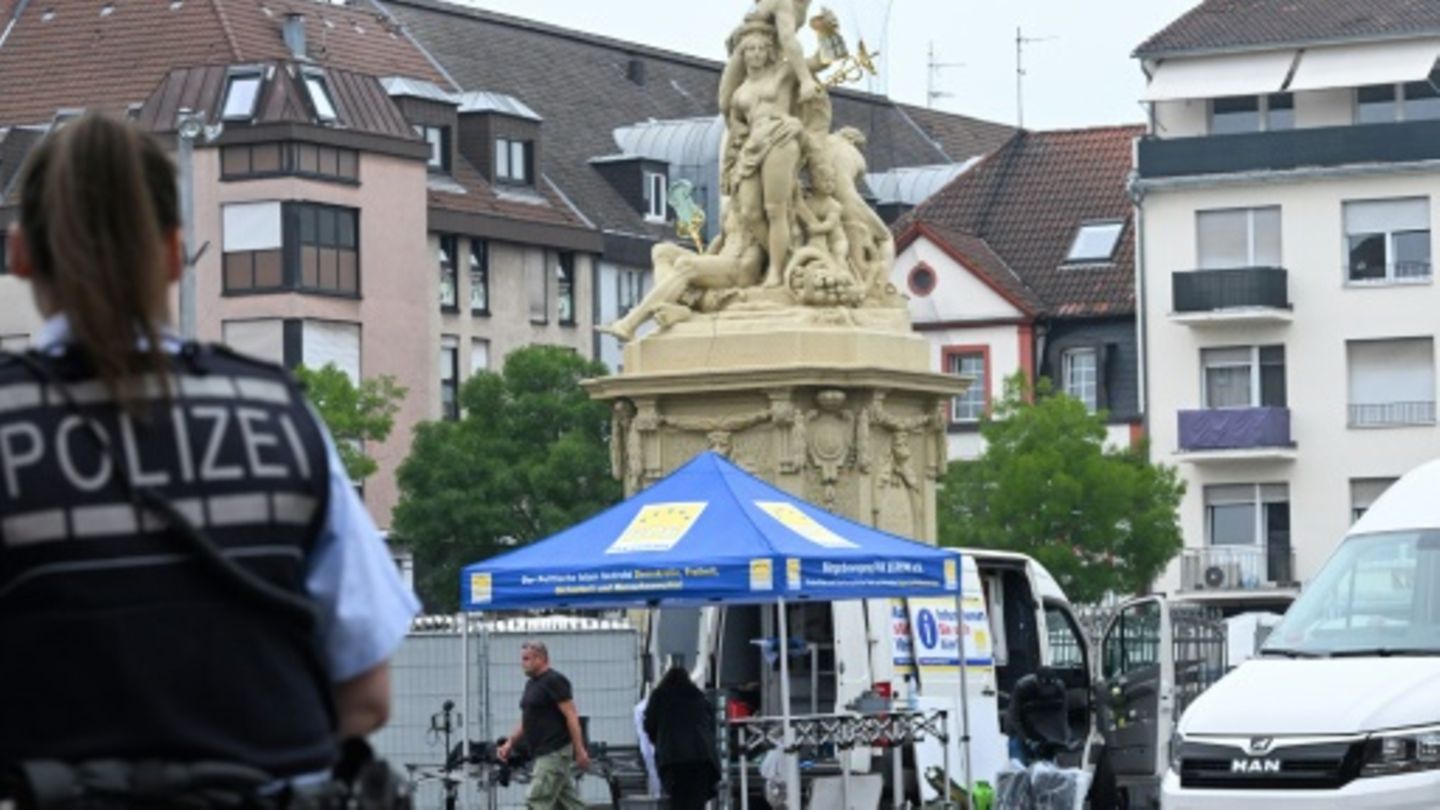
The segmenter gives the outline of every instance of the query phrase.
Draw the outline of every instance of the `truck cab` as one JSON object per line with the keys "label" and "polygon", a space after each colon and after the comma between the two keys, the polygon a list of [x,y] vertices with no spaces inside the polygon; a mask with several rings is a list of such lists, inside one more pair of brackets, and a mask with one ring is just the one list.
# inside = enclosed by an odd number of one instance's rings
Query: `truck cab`
{"label": "truck cab", "polygon": [[1190,705],[1180,719],[1162,789],[1165,810],[1195,810],[1272,805],[1294,808],[1432,808],[1440,805],[1440,497],[1440,461],[1434,461],[1400,478],[1362,517],[1270,635],[1257,658],[1245,662]]}

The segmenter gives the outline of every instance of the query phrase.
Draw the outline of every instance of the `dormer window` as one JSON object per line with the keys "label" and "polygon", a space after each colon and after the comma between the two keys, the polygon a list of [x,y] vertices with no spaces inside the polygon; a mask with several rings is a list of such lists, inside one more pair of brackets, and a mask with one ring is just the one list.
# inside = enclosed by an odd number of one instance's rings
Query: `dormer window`
{"label": "dormer window", "polygon": [[414,125],[415,133],[426,141],[430,148],[430,155],[427,161],[428,168],[434,172],[449,172],[451,168],[450,153],[450,131],[449,127],[430,125]]}
{"label": "dormer window", "polygon": [[314,112],[319,120],[327,123],[336,121],[338,117],[325,77],[317,72],[306,71],[303,75],[303,81],[309,96]]}
{"label": "dormer window", "polygon": [[1123,221],[1097,221],[1084,223],[1080,226],[1066,259],[1066,263],[1091,263],[1108,262],[1112,257],[1124,227]]}
{"label": "dormer window", "polygon": [[647,208],[646,213],[646,219],[652,222],[663,223],[667,220],[668,178],[665,174],[658,172],[645,172],[645,191]]}
{"label": "dormer window", "polygon": [[253,119],[259,98],[263,75],[259,70],[232,71],[227,78],[226,91],[222,109],[222,119],[226,121],[249,121]]}
{"label": "dormer window", "polygon": [[498,181],[525,184],[531,184],[533,180],[533,142],[506,138],[497,138],[495,150],[495,176]]}

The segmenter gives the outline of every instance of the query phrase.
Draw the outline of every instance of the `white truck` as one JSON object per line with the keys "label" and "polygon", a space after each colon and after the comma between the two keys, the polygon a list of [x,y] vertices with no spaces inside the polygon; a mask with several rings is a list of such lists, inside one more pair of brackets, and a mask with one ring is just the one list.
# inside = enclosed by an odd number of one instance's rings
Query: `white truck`
{"label": "white truck", "polygon": [[1440,460],[1411,471],[1391,487],[1359,521],[1267,639],[1259,657],[1246,662],[1193,702],[1183,715],[1171,744],[1162,797],[1164,810],[1213,810],[1259,806],[1289,810],[1351,809],[1400,810],[1440,807]]}
{"label": "white truck", "polygon": [[[1065,680],[1071,695],[1071,733],[1078,743],[1089,739],[1092,730],[1090,652],[1075,612],[1055,579],[1038,562],[1022,554],[967,549],[962,551],[964,610],[969,633],[966,651],[974,781],[993,784],[1008,760],[1007,739],[1000,731],[1010,692],[1019,679],[1045,665]],[[921,706],[953,709],[959,685],[955,667],[925,667],[922,661],[927,632],[905,619],[918,616],[918,600],[910,600],[908,613],[893,600],[789,604],[791,637],[803,645],[803,654],[791,658],[791,711],[795,714],[836,714],[867,691],[890,691],[900,699],[915,694]],[[667,661],[683,660],[698,684],[746,699],[759,714],[779,714],[779,670],[755,641],[776,636],[776,607],[737,607],[661,611],[650,629],[648,667],[657,674]],[[890,774],[888,760],[872,759],[868,751],[851,759],[851,771]],[[956,784],[965,784],[957,743],[952,745],[952,775]],[[906,792],[931,797],[936,793],[921,779]],[[935,750],[913,752],[923,766],[942,754]],[[1090,749],[1082,745],[1069,764],[1080,764]]]}

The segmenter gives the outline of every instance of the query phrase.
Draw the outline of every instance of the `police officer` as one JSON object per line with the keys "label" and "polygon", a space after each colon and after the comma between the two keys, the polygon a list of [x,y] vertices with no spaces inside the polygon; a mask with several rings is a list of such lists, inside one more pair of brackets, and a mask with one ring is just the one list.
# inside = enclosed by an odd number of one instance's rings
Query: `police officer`
{"label": "police officer", "polygon": [[382,540],[347,479],[332,440],[283,369],[216,347],[181,343],[166,329],[170,285],[181,276],[183,253],[173,167],[158,143],[129,124],[92,113],[63,127],[36,147],[20,180],[19,222],[9,231],[9,268],[29,284],[45,322],[30,353],[0,357],[0,771],[33,775],[101,760],[186,764],[230,763],[259,772],[283,786],[314,781],[334,764],[340,740],[364,735],[384,725],[389,707],[389,661],[419,605],[400,581]]}

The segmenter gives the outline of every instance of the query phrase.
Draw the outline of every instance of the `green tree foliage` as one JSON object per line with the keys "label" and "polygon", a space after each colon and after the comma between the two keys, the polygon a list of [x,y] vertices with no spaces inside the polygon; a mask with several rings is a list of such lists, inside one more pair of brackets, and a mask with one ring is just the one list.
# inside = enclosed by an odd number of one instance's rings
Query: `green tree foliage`
{"label": "green tree foliage", "polygon": [[338,451],[351,481],[360,482],[377,472],[378,464],[364,452],[365,442],[383,442],[390,434],[394,425],[394,418],[408,390],[396,384],[394,377],[388,375],[363,379],[357,387],[345,373],[332,363],[317,370],[300,367],[295,370],[295,375],[304,386],[308,396],[336,441]]}
{"label": "green tree foliage", "polygon": [[1148,463],[1146,447],[1106,450],[1104,414],[1091,414],[1077,398],[1054,394],[1045,378],[1032,392],[1019,374],[1006,381],[1005,394],[992,417],[982,421],[981,432],[987,447],[979,459],[951,463],[938,498],[940,536],[943,545],[999,549],[1026,553],[1039,561],[1057,577],[1070,599],[1080,603],[1095,602],[1108,593],[1125,594],[1143,592],[1183,546],[1176,515],[1184,487],[1173,468]]}
{"label": "green tree foliage", "polygon": [[502,373],[478,372],[460,391],[463,418],[419,425],[409,456],[397,471],[401,499],[394,513],[393,534],[414,551],[417,590],[428,611],[448,612],[458,608],[461,566],[558,532],[619,501],[622,487],[612,476],[609,451],[610,408],[589,398],[579,382],[605,373],[605,367],[558,346],[530,346],[509,354]]}

